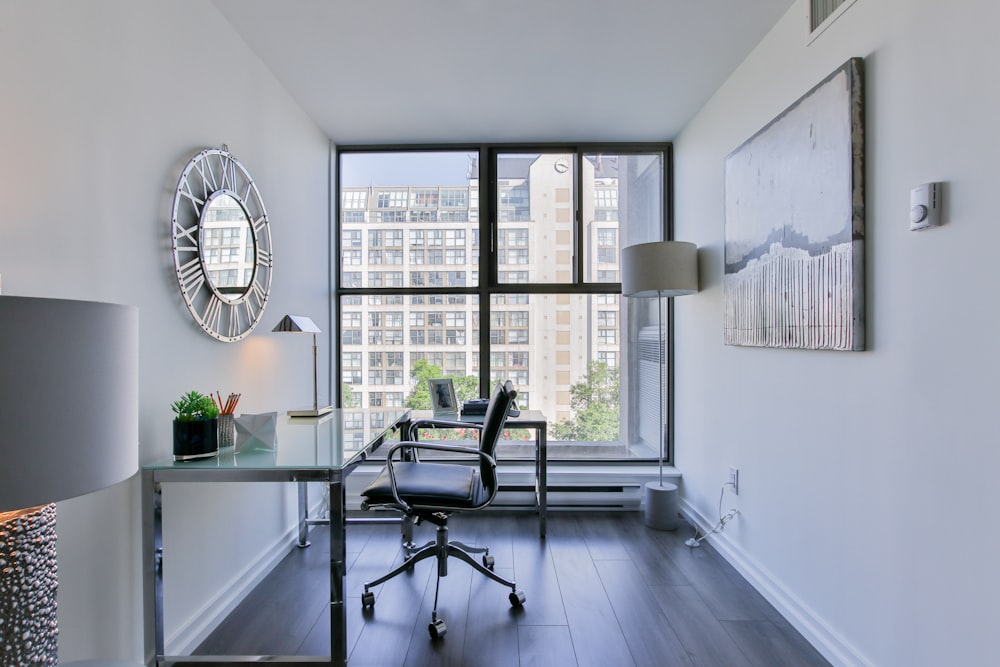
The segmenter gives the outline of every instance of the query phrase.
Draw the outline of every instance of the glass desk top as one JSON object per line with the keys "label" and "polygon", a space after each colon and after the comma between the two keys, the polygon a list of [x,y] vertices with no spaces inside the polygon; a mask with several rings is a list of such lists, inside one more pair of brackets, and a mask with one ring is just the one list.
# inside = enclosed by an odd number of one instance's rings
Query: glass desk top
{"label": "glass desk top", "polygon": [[220,449],[216,456],[190,461],[174,461],[172,456],[150,462],[142,466],[143,470],[164,471],[231,470],[337,470],[347,465],[363,460],[395,426],[409,417],[409,410],[404,408],[383,410],[361,409],[335,409],[329,414],[319,417],[289,417],[285,414],[277,414],[275,426],[275,444],[273,448],[260,445]]}

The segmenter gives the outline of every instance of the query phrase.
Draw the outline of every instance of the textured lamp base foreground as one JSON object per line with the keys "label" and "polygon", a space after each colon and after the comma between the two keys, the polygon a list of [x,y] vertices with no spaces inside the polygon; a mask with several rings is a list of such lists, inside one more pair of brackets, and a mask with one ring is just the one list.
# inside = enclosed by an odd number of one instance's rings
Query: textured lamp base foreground
{"label": "textured lamp base foreground", "polygon": [[659,530],[675,530],[678,526],[679,505],[677,495],[678,487],[671,483],[648,482],[645,488],[645,523],[648,527]]}
{"label": "textured lamp base foreground", "polygon": [[57,569],[56,556],[56,505],[51,504],[14,512],[0,513],[0,639],[0,666],[36,666],[55,667],[57,663],[57,638],[58,632],[56,616]]}

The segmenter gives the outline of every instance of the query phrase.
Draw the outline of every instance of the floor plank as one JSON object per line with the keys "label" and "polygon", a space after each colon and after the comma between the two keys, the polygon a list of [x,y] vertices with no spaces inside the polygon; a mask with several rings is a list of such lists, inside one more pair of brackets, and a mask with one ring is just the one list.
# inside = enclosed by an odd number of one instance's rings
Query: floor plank
{"label": "floor plank", "polygon": [[791,634],[769,621],[722,621],[723,624],[755,667],[805,667],[827,665],[827,661],[796,633]]}
{"label": "floor plank", "polygon": [[675,586],[657,585],[650,588],[670,625],[686,649],[691,663],[697,667],[713,667],[719,665],[730,667],[750,667],[750,663],[722,624],[712,613],[693,586]]}
{"label": "floor plank", "polygon": [[536,626],[522,625],[519,630],[519,639],[520,667],[573,667],[578,664],[576,658],[573,643],[567,626]]}
{"label": "floor plank", "polygon": [[688,666],[692,665],[684,647],[658,605],[652,593],[632,561],[628,560],[602,560],[595,564],[636,665],[654,667],[665,665]]}
{"label": "floor plank", "polygon": [[579,548],[583,539],[576,520],[550,523],[548,530],[548,537],[565,610],[578,664],[605,667],[612,665],[633,665],[634,661],[612,607],[588,550]]}

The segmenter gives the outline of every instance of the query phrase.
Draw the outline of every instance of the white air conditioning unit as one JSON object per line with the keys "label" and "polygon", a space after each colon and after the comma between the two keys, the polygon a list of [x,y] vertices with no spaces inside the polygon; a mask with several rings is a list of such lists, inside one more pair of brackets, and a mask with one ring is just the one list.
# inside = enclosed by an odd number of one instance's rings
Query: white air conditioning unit
{"label": "white air conditioning unit", "polygon": [[640,328],[638,335],[638,382],[639,402],[638,428],[639,438],[656,451],[659,451],[660,427],[658,423],[661,414],[659,402],[661,397],[660,378],[660,360],[666,357],[662,339],[659,334],[659,326],[648,326]]}

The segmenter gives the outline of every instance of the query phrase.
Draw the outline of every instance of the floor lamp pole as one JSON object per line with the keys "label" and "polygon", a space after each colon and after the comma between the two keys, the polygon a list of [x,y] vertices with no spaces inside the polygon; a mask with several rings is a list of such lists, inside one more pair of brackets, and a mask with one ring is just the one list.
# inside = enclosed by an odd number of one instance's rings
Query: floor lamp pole
{"label": "floor lamp pole", "polygon": [[663,487],[663,464],[664,458],[665,436],[664,410],[665,394],[664,388],[665,382],[664,345],[665,344],[663,315],[664,301],[662,295],[658,295],[657,299],[658,315],[658,340],[657,340],[659,363],[658,367],[659,375],[659,469],[659,486]]}
{"label": "floor lamp pole", "polygon": [[664,296],[662,292],[657,292],[657,306],[658,336],[657,340],[659,385],[658,426],[659,437],[658,458],[658,481],[647,483],[645,489],[645,522],[648,527],[660,530],[675,530],[678,524],[678,512],[677,485],[670,483],[664,483],[663,474],[666,429],[664,416],[665,410],[665,369]]}
{"label": "floor lamp pole", "polygon": [[319,409],[318,400],[318,358],[317,337],[315,333],[312,334],[313,340],[312,350],[313,352],[313,374],[314,396],[313,410],[317,413]]}

